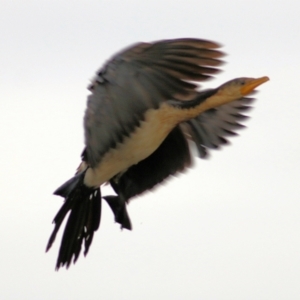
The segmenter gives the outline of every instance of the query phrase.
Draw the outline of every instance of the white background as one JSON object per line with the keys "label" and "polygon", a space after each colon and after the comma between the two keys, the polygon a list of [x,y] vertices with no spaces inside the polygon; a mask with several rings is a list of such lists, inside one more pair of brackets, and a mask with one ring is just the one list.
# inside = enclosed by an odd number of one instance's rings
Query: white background
{"label": "white background", "polygon": [[[142,1],[110,0],[86,1],[0,0],[0,135],[1,139],[0,176],[1,183],[0,220],[0,299],[173,299],[273,299],[300,299],[300,273],[299,162],[300,158],[299,117],[300,18],[298,1],[276,1],[262,0],[244,1],[198,0],[172,1],[162,0]],[[215,87],[231,78],[269,76],[271,81],[261,86],[247,129],[240,132],[240,137],[232,139],[232,145],[213,152],[209,160],[196,159],[194,168],[170,181],[161,187],[132,201],[128,208],[133,224],[133,232],[120,231],[107,204],[103,202],[102,221],[88,256],[79,258],[78,262],[67,270],[54,271],[60,236],[49,253],[45,254],[46,243],[53,227],[51,221],[62,203],[62,198],[53,196],[52,192],[61,184],[72,176],[79,162],[83,144],[82,119],[88,93],[86,88],[95,71],[115,52],[135,42],[180,37],[193,37],[209,39],[222,43],[227,54],[223,72],[214,80],[206,83],[204,87]],[[102,188],[103,195],[112,192],[107,188]]]}

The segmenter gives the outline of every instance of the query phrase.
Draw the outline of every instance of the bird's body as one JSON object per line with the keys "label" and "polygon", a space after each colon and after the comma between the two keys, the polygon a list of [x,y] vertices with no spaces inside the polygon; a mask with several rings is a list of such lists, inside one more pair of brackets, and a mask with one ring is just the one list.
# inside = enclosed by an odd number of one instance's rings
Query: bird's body
{"label": "bird's body", "polygon": [[88,186],[95,187],[99,186],[109,180],[116,175],[141,161],[154,152],[170,132],[178,123],[181,116],[177,112],[178,109],[170,107],[170,105],[164,103],[157,109],[150,109],[145,113],[144,120],[140,122],[140,126],[136,127],[134,131],[129,136],[124,138],[123,142],[118,144],[104,155],[100,163],[96,168],[87,170],[84,180],[84,183]]}
{"label": "bird's body", "polygon": [[185,108],[177,107],[167,102],[163,102],[157,109],[150,109],[146,111],[144,118],[131,134],[118,144],[103,155],[99,164],[94,168],[89,168],[86,173],[84,179],[84,183],[90,187],[97,187],[108,181],[116,175],[143,160],[155,151],[170,132],[174,128],[179,124],[185,121],[192,119],[209,109],[232,101],[233,97],[215,93],[210,97],[206,98],[204,102],[200,102],[200,105],[193,106],[192,108]]}
{"label": "bird's body", "polygon": [[86,146],[82,156],[82,161],[75,176],[55,191],[57,195],[63,196],[66,200],[54,220],[55,228],[48,243],[47,250],[51,247],[57,232],[66,214],[71,211],[64,233],[57,263],[57,268],[65,264],[68,266],[72,260],[77,261],[83,241],[86,254],[92,241],[93,233],[99,228],[101,209],[101,195],[100,186],[109,181],[117,195],[104,197],[113,211],[116,222],[120,223],[122,228],[131,229],[131,223],[126,210],[126,204],[130,198],[152,188],[169,176],[185,169],[191,162],[187,137],[194,141],[202,158],[206,153],[207,148],[216,148],[227,141],[224,137],[231,134],[242,125],[238,123],[245,118],[241,113],[253,99],[244,97],[250,93],[259,85],[268,80],[267,76],[258,79],[248,78],[240,78],[230,81],[215,89],[199,92],[195,82],[207,79],[218,71],[216,67],[221,64],[220,57],[224,54],[217,50],[218,44],[212,42],[194,39],[163,40],[152,44],[140,43],[119,53],[99,71],[90,88],[92,93],[89,97],[84,121]]}

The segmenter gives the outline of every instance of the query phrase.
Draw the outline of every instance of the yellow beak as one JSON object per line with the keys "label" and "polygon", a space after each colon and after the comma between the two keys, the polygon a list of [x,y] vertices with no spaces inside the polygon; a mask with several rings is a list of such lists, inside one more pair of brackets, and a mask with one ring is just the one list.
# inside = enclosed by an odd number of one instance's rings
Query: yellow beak
{"label": "yellow beak", "polygon": [[269,80],[270,79],[266,76],[256,79],[254,79],[251,81],[245,84],[241,89],[241,94],[244,96],[252,92],[255,88]]}

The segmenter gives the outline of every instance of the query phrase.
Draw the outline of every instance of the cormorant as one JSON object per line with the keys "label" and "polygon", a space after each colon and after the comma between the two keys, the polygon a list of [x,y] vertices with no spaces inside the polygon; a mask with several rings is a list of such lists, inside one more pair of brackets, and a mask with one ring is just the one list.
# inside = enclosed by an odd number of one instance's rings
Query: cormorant
{"label": "cormorant", "polygon": [[183,39],[165,40],[149,43],[138,43],[116,54],[97,73],[89,88],[91,93],[88,97],[87,106],[84,118],[85,146],[82,156],[82,161],[74,177],[69,180],[53,193],[65,198],[65,202],[54,219],[55,227],[47,246],[47,252],[53,243],[64,218],[70,212],[63,235],[56,265],[56,269],[77,261],[83,243],[87,255],[94,233],[99,228],[101,213],[101,195],[100,186],[106,182],[110,183],[117,195],[103,197],[112,209],[116,222],[120,223],[122,228],[131,229],[131,222],[125,207],[131,198],[150,189],[170,176],[190,166],[191,160],[188,139],[195,142],[200,157],[205,157],[209,148],[214,149],[227,142],[227,136],[234,135],[236,130],[244,126],[239,123],[247,117],[243,113],[254,99],[245,97],[261,84],[267,81],[269,77],[253,78],[239,78],[229,81],[214,89],[199,91],[197,83],[208,79],[219,72],[219,66],[223,63],[220,59],[223,55],[217,43],[200,39],[184,38]]}

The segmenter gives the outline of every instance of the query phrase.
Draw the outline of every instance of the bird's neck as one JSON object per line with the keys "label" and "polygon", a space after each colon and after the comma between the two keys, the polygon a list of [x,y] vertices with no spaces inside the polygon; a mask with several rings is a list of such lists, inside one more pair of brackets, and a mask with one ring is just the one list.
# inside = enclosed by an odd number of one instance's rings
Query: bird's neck
{"label": "bird's neck", "polygon": [[189,101],[167,101],[168,105],[172,106],[172,109],[170,109],[169,113],[176,114],[178,122],[179,123],[192,119],[196,117],[205,111],[231,102],[236,100],[240,98],[240,96],[230,94],[226,94],[216,89],[217,90],[211,90],[201,93],[195,98]]}

